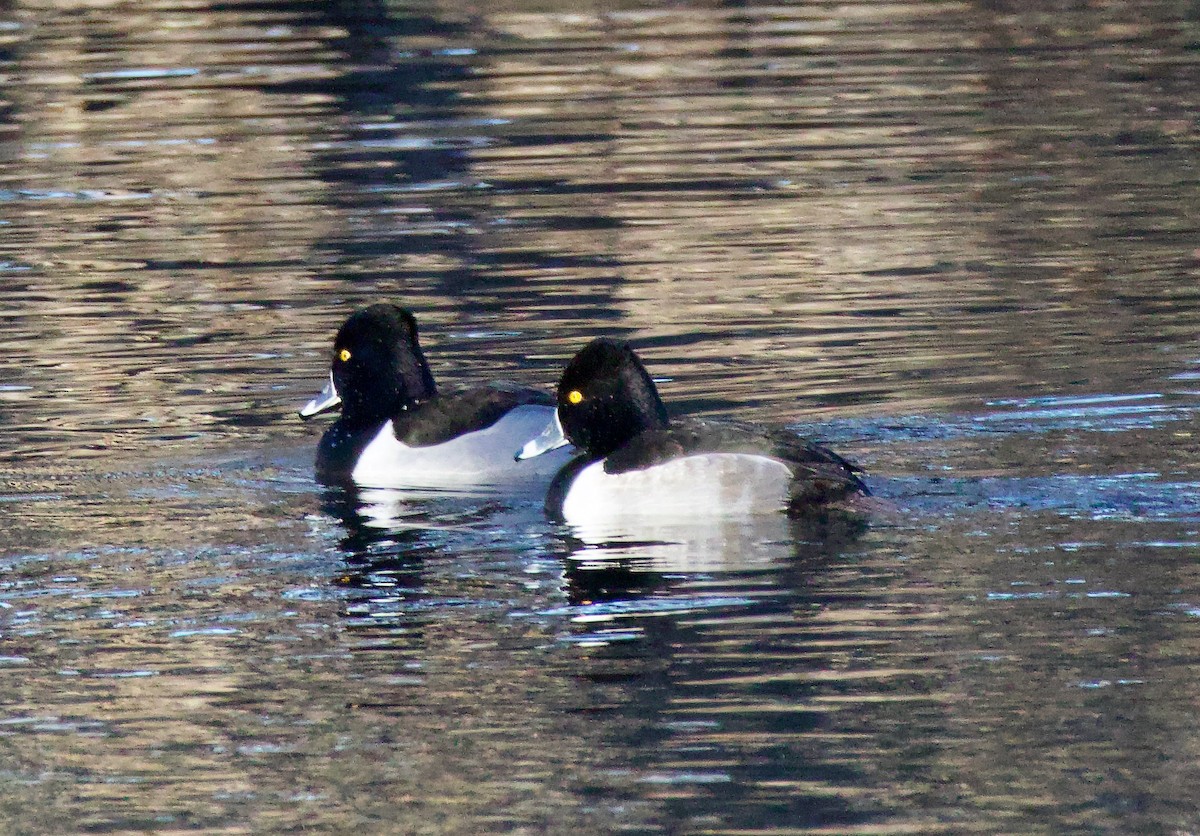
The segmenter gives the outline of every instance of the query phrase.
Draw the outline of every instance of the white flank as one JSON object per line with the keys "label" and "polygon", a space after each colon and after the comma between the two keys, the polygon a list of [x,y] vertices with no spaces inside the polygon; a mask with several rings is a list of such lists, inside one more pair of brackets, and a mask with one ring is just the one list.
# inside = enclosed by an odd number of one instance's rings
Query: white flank
{"label": "white flank", "polygon": [[709,453],[688,456],[644,469],[617,474],[606,474],[600,462],[589,465],[576,476],[565,499],[562,515],[568,523],[580,525],[652,518],[700,518],[716,516],[740,516],[781,511],[785,507],[792,471],[780,461],[762,455],[723,453]]}
{"label": "white flank", "polygon": [[529,405],[516,408],[490,427],[463,435],[444,443],[425,447],[410,447],[395,439],[392,421],[387,422],[362,453],[351,477],[356,484],[370,487],[454,490],[500,488],[515,484],[540,482],[546,484],[574,453],[574,448],[568,448],[527,461],[514,461],[514,453],[552,424],[555,413],[553,407]]}

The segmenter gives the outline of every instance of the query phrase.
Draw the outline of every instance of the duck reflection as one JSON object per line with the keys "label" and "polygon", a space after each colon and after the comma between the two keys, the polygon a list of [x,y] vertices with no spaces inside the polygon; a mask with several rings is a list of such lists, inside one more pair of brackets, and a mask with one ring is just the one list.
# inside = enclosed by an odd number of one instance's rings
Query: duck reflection
{"label": "duck reflection", "polygon": [[337,576],[338,585],[362,592],[349,594],[346,614],[381,627],[395,626],[397,618],[408,623],[413,613],[433,614],[441,603],[459,605],[471,596],[456,579],[459,575],[493,571],[508,572],[510,566],[523,566],[527,554],[549,529],[537,497],[496,495],[491,493],[367,488],[347,484],[326,487],[321,497],[321,510],[343,530],[337,542],[346,571]]}
{"label": "duck reflection", "polygon": [[347,483],[326,486],[321,496],[321,506],[324,513],[338,522],[345,531],[338,543],[348,563],[370,562],[382,554],[408,549],[418,553],[443,547],[453,536],[485,532],[522,531],[533,525],[545,525],[537,498],[522,496],[508,497],[484,491],[418,490],[387,488],[366,488]]}
{"label": "duck reflection", "polygon": [[349,484],[326,487],[321,498],[322,510],[344,529],[337,543],[347,565],[361,576],[347,580],[354,585],[371,585],[364,580],[385,571],[414,571],[426,556],[483,549],[491,554],[508,551],[513,555],[553,557],[562,567],[563,589],[570,605],[651,595],[673,579],[719,574],[775,571],[783,567],[815,567],[846,549],[868,528],[863,517],[835,512],[817,517],[791,518],[781,514],[740,518],[641,519],[636,526],[610,523],[583,526],[555,525],[546,520],[540,503],[535,496],[508,497],[490,493],[366,488]]}
{"label": "duck reflection", "polygon": [[566,526],[559,542],[564,565],[567,597],[575,606],[649,595],[681,581],[690,582],[702,576],[814,569],[843,552],[868,528],[865,519],[845,513],[805,518],[791,518],[781,514],[739,519],[722,518],[642,520],[637,527]]}

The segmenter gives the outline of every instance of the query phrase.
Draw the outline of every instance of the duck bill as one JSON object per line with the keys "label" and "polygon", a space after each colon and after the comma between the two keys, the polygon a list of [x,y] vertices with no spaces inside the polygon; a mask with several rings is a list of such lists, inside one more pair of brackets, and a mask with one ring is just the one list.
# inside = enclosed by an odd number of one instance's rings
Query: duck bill
{"label": "duck bill", "polygon": [[527,442],[515,456],[518,461],[528,459],[567,445],[569,441],[565,435],[556,409],[553,420],[539,435]]}
{"label": "duck bill", "polygon": [[331,371],[328,381],[320,393],[299,410],[299,416],[304,420],[339,407],[342,402],[335,385]]}

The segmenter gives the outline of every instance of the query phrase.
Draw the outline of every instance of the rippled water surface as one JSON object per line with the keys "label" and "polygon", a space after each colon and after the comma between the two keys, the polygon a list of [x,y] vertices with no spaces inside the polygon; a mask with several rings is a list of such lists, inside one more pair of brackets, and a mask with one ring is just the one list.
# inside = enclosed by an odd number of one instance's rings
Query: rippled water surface
{"label": "rippled water surface", "polygon": [[[1192,3],[794,3],[440,4],[436,2],[17,3],[0,11],[0,824],[4,832],[796,833],[1185,833],[1200,830],[1200,563],[1200,236],[1200,17]],[[665,529],[635,541],[597,542],[546,521],[538,497],[349,495],[314,484],[311,457],[323,425],[301,424],[294,412],[324,381],[332,332],[352,309],[389,298],[416,310],[435,375],[447,386],[505,377],[549,388],[571,352],[598,333],[633,339],[673,411],[779,423],[824,440],[863,466],[883,508],[865,531],[821,530],[780,519]]]}

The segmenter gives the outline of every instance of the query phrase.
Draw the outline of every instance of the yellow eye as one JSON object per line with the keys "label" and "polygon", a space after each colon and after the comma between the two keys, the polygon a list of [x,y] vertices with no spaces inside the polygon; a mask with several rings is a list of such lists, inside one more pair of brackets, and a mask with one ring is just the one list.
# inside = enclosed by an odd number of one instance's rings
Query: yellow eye
{"label": "yellow eye", "polygon": [[351,352],[347,349],[343,348],[338,352],[337,357],[341,362],[347,362],[351,357]]}
{"label": "yellow eye", "polygon": [[579,404],[584,398],[583,394],[577,390],[571,390],[566,397],[567,401],[572,404]]}

